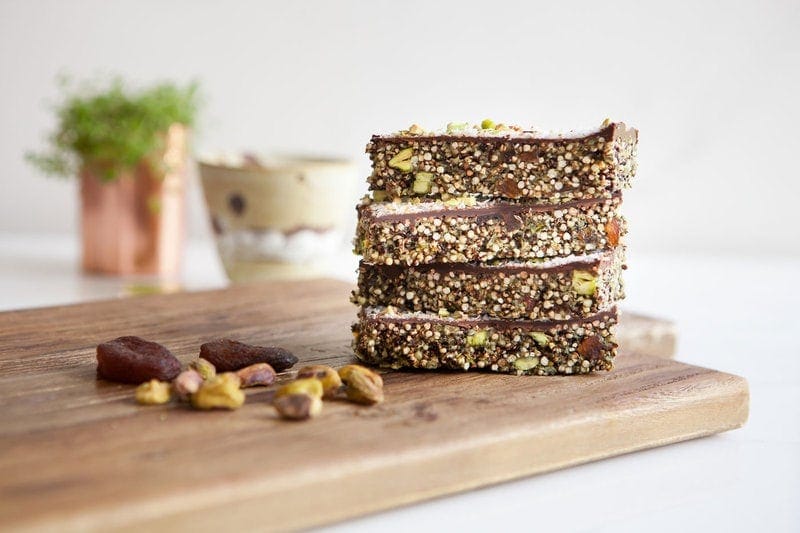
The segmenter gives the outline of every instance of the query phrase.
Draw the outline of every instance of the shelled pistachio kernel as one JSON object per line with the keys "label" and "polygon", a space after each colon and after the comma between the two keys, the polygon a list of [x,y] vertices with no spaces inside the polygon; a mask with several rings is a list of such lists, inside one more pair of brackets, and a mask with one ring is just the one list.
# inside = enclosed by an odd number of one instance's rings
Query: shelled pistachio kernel
{"label": "shelled pistachio kernel", "polygon": [[273,405],[280,415],[284,418],[297,420],[306,419],[317,415],[321,412],[324,389],[321,380],[314,378],[302,378],[286,384],[279,388],[273,399]]}
{"label": "shelled pistachio kernel", "polygon": [[481,129],[492,129],[496,126],[493,120],[486,118],[488,119],[484,119],[481,123]]}
{"label": "shelled pistachio kernel", "polygon": [[484,330],[479,330],[472,334],[467,337],[467,343],[469,346],[476,347],[484,346],[486,344],[488,337],[488,332]]}
{"label": "shelled pistachio kernel", "polygon": [[539,363],[539,357],[522,357],[515,360],[514,367],[518,370],[523,371],[527,371],[532,369],[536,367]]}
{"label": "shelled pistachio kernel", "polygon": [[537,344],[541,346],[545,346],[550,343],[550,338],[545,334],[541,332],[531,332],[530,335]]}
{"label": "shelled pistachio kernel", "polygon": [[433,174],[428,172],[417,172],[415,175],[415,179],[412,185],[412,189],[414,193],[419,194],[427,194],[431,189],[431,183],[433,178]]}
{"label": "shelled pistachio kernel", "polygon": [[191,397],[192,394],[196,393],[200,386],[204,381],[200,373],[195,370],[190,368],[180,373],[172,382],[172,388],[179,400],[184,401],[188,401]]}
{"label": "shelled pistachio kernel", "polygon": [[372,197],[373,201],[377,202],[381,202],[385,201],[388,197],[388,195],[387,191],[383,190],[373,190],[372,193]]}
{"label": "shelled pistachio kernel", "polygon": [[465,130],[469,124],[465,122],[457,123],[459,122],[449,122],[446,127],[448,133],[453,133]]}
{"label": "shelled pistachio kernel", "polygon": [[477,202],[476,198],[472,196],[462,196],[458,197],[450,198],[442,202],[446,205],[450,207],[457,207],[461,205],[468,206],[475,206]]}
{"label": "shelled pistachio kernel", "polygon": [[138,403],[144,405],[155,405],[167,403],[171,398],[171,388],[169,383],[160,381],[156,379],[152,379],[137,386],[135,393],[135,398]]}
{"label": "shelled pistachio kernel", "polygon": [[232,409],[236,409],[242,406],[245,401],[245,394],[240,388],[240,378],[234,373],[226,372],[215,376],[209,379],[202,384],[196,393],[192,395],[191,399],[193,407],[200,409],[212,409],[217,408]]}
{"label": "shelled pistachio kernel", "polygon": [[314,417],[320,414],[322,409],[323,403],[321,398],[304,393],[298,393],[294,394],[290,394],[275,398],[273,404],[276,410],[282,418],[293,420],[303,420]]}
{"label": "shelled pistachio kernel", "polygon": [[240,388],[245,388],[261,386],[268,386],[272,384],[276,377],[276,373],[272,366],[267,363],[258,363],[242,368],[235,372],[240,381]]}
{"label": "shelled pistachio kernel", "polygon": [[214,365],[210,362],[203,358],[199,358],[196,360],[191,362],[189,366],[192,369],[198,372],[205,381],[216,376],[216,369]]}
{"label": "shelled pistachio kernel", "polygon": [[342,381],[346,384],[351,376],[355,373],[369,373],[373,374],[377,382],[383,387],[383,381],[380,375],[376,373],[370,369],[364,366],[355,364],[349,364],[351,365],[346,365],[338,369],[337,371]]}
{"label": "shelled pistachio kernel", "polygon": [[588,296],[594,295],[597,287],[597,279],[592,273],[580,270],[574,270],[572,278],[572,289],[578,294]]}
{"label": "shelled pistachio kernel", "polygon": [[306,394],[315,397],[322,398],[324,391],[323,383],[318,378],[301,378],[284,385],[277,390],[275,394],[275,398],[296,394]]}
{"label": "shelled pistachio kernel", "polygon": [[342,385],[342,381],[336,370],[329,366],[323,365],[310,365],[300,369],[297,374],[297,379],[308,378],[315,378],[319,380],[323,387],[323,398],[333,398],[338,392]]}
{"label": "shelled pistachio kernel", "polygon": [[413,148],[406,148],[401,150],[393,157],[389,160],[388,165],[391,167],[406,173],[412,171],[412,166]]}
{"label": "shelled pistachio kernel", "polygon": [[365,404],[373,404],[382,402],[384,400],[383,387],[383,381],[380,375],[370,369],[360,365],[348,365],[339,369],[339,375],[346,387],[345,392],[348,400],[358,403]]}

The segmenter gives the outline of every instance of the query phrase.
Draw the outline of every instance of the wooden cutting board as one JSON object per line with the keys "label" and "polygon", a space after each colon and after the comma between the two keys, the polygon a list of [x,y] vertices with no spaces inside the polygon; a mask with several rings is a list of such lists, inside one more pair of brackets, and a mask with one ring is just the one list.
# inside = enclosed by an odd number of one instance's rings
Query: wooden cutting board
{"label": "wooden cutting board", "polygon": [[4,529],[89,530],[174,528],[195,531],[242,530],[309,526],[637,450],[699,437],[741,426],[748,416],[748,391],[745,379],[647,354],[648,342],[656,340],[652,350],[668,356],[670,326],[640,317],[625,317],[620,329],[621,344],[637,347],[620,355],[615,371],[596,375],[546,378],[464,373],[386,373],[386,403],[368,408],[339,401],[327,402],[320,418],[301,423],[278,420],[269,404],[272,390],[249,390],[245,407],[235,412],[196,412],[181,406],[136,406],[131,386],[95,381],[95,345],[116,336],[135,334],[166,344],[185,363],[195,358],[201,342],[228,335],[247,342],[283,345],[306,362],[339,365],[351,360],[349,325],[354,316],[347,283],[322,281],[243,286],[217,291],[146,297],[0,314],[0,524]]}

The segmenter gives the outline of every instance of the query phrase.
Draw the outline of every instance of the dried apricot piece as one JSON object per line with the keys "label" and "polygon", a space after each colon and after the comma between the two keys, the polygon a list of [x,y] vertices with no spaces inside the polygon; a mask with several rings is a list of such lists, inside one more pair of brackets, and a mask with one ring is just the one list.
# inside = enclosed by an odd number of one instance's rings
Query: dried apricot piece
{"label": "dried apricot piece", "polygon": [[181,365],[177,358],[164,346],[135,336],[125,336],[97,345],[97,377],[116,382],[138,384],[154,379],[162,381],[171,381],[180,373]]}
{"label": "dried apricot piece", "polygon": [[291,352],[280,347],[268,346],[255,346],[229,339],[220,339],[200,345],[200,357],[210,362],[221,372],[235,371],[259,363],[268,363],[277,373],[292,367],[298,360]]}

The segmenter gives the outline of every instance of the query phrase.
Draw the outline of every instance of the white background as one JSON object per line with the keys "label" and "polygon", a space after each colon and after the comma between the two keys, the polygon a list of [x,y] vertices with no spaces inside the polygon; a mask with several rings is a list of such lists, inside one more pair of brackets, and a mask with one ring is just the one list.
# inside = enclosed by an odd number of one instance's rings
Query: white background
{"label": "white background", "polygon": [[[663,2],[488,2],[362,1],[266,2],[1,0],[0,11],[0,230],[72,232],[78,222],[75,183],[44,178],[22,160],[24,150],[38,147],[54,122],[46,104],[56,101],[55,74],[62,72],[81,78],[116,71],[137,82],[200,79],[207,102],[196,141],[197,150],[254,148],[322,152],[359,158],[367,172],[363,148],[372,132],[398,129],[415,122],[432,127],[451,121],[493,119],[554,129],[594,126],[607,116],[636,126],[641,130],[640,176],[626,200],[633,248],[638,250],[800,254],[798,195],[800,187],[797,156],[800,118],[800,5],[799,1]],[[193,186],[190,235],[208,235],[201,197]]]}
{"label": "white background", "polygon": [[[678,359],[746,376],[751,388],[751,418],[743,429],[713,437],[624,456],[376,515],[333,527],[334,531],[489,529],[599,531],[799,531],[800,523],[800,344],[797,340],[800,273],[800,173],[797,169],[800,149],[800,1],[790,2],[410,2],[298,2],[0,1],[0,309],[118,296],[125,281],[81,276],[77,267],[77,202],[74,182],[43,178],[21,160],[24,150],[37,147],[53,120],[44,103],[55,100],[54,76],[62,71],[80,78],[113,71],[143,83],[165,78],[202,81],[207,103],[196,144],[199,148],[314,151],[360,158],[365,173],[369,168],[362,149],[372,132],[398,129],[415,121],[431,127],[453,120],[493,119],[552,128],[591,127],[607,116],[640,128],[640,174],[625,203],[631,228],[626,307],[674,319],[680,332]],[[226,284],[211,244],[197,183],[191,190],[191,243],[184,282],[189,289]],[[353,279],[354,258],[344,258],[338,277]]]}

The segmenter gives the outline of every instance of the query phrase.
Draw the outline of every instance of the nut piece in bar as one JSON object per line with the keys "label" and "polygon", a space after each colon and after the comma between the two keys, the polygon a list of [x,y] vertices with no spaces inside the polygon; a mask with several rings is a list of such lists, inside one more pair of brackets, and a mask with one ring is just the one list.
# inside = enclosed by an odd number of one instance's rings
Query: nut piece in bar
{"label": "nut piece in bar", "polygon": [[200,356],[214,365],[219,372],[235,371],[257,363],[268,363],[277,373],[292,367],[298,360],[293,354],[283,348],[271,346],[256,346],[229,339],[220,339],[201,345]]}
{"label": "nut piece in bar", "polygon": [[116,382],[137,384],[154,379],[164,381],[171,381],[180,373],[181,365],[177,358],[164,346],[135,336],[123,336],[97,346],[97,377]]}

